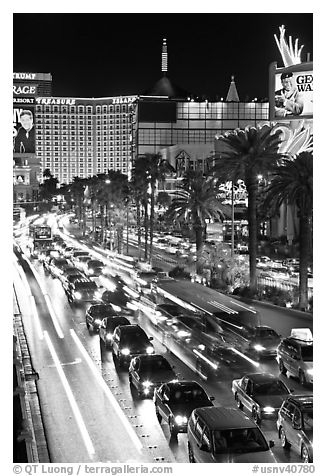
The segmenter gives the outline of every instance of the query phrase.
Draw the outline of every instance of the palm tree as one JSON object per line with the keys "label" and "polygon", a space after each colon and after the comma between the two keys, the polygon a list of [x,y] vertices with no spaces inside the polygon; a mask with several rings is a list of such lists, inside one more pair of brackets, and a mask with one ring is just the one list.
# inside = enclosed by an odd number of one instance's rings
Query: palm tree
{"label": "palm tree", "polygon": [[185,175],[180,189],[176,198],[174,198],[167,213],[168,217],[175,218],[178,222],[185,220],[188,224],[195,231],[197,260],[197,272],[198,268],[199,257],[203,246],[204,234],[206,227],[206,219],[216,219],[220,221],[228,211],[227,207],[221,204],[217,197],[218,191],[215,180],[211,178],[207,178],[199,171],[195,171],[189,170]]}
{"label": "palm tree", "polygon": [[308,301],[308,284],[307,271],[311,249],[310,248],[312,228],[313,204],[313,156],[311,152],[303,152],[293,159],[284,159],[279,166],[274,169],[271,175],[271,182],[267,189],[267,193],[264,205],[267,207],[271,207],[272,211],[277,212],[282,204],[292,205],[297,207],[299,218],[299,241],[300,259],[299,282],[299,307],[302,309],[307,309]]}
{"label": "palm tree", "polygon": [[256,128],[249,126],[243,130],[237,129],[218,138],[216,145],[215,156],[209,173],[222,182],[230,181],[235,184],[239,179],[244,180],[248,195],[248,212],[249,246],[250,287],[253,292],[256,292],[257,286],[256,263],[257,251],[257,206],[258,184],[257,175],[262,174],[266,174],[285,154],[279,152],[281,141],[280,137],[281,131],[279,130],[273,131],[273,126],[263,125]]}

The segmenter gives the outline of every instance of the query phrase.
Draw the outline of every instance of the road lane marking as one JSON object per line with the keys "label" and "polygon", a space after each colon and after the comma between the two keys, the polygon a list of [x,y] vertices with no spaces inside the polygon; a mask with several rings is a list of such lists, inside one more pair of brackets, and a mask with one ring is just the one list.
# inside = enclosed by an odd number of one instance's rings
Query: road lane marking
{"label": "road lane marking", "polygon": [[236,301],[230,300],[230,302],[242,308],[255,314],[257,313],[257,311],[247,307],[243,305]]}
{"label": "road lane marking", "polygon": [[31,308],[35,319],[35,323],[38,335],[41,341],[42,339],[43,341],[43,331],[41,325],[41,324],[37,310],[34,296],[32,294],[31,289],[24,272],[20,265],[18,263],[18,259],[16,263],[16,261],[14,261],[14,265],[19,275],[31,304]]}
{"label": "road lane marking", "polygon": [[76,421],[79,428],[86,448],[91,459],[95,453],[95,449],[91,440],[85,424],[76,401],[73,395],[71,388],[63,370],[59,359],[55,351],[54,347],[47,331],[44,331],[44,336],[46,341],[53,360],[62,383],[72,409],[75,416]]}
{"label": "road lane marking", "polygon": [[133,442],[138,451],[141,452],[143,448],[142,444],[127,418],[114,396],[101,375],[98,370],[82,343],[73,329],[69,329],[73,339],[77,345],[90,368],[97,380],[100,386],[110,401],[115,410],[117,414],[120,418],[127,431]]}
{"label": "road lane marking", "polygon": [[232,347],[230,347],[229,350],[230,350],[237,354],[252,364],[257,367],[261,366],[260,365],[259,363],[254,361],[236,349]]}
{"label": "road lane marking", "polygon": [[35,324],[37,329],[38,335],[41,340],[43,340],[43,332],[40,321],[36,305],[34,296],[32,295],[29,296],[29,297],[33,314],[35,319]]}
{"label": "road lane marking", "polygon": [[59,323],[58,319],[54,310],[53,307],[52,303],[48,294],[44,287],[42,281],[41,283],[40,277],[38,273],[32,264],[30,260],[26,257],[23,258],[27,261],[33,274],[40,288],[48,308],[49,313],[56,331],[59,338],[64,338],[64,335],[60,326]]}

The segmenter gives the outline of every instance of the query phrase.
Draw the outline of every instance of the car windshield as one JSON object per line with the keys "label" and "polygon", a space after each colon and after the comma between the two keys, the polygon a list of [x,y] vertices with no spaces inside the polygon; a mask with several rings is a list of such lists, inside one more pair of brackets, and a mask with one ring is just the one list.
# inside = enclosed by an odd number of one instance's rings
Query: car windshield
{"label": "car windshield", "polygon": [[123,317],[112,317],[112,319],[108,319],[106,323],[106,328],[108,331],[112,331],[119,325],[129,325],[130,323],[128,319]]}
{"label": "car windshield", "polygon": [[204,390],[198,386],[182,386],[175,388],[175,391],[171,390],[170,397],[170,402],[181,403],[187,403],[196,401],[199,402],[208,400],[208,397]]}
{"label": "car windshield", "polygon": [[310,346],[302,346],[301,349],[302,360],[305,361],[312,362],[313,360],[313,347],[312,345]]}
{"label": "car windshield", "polygon": [[258,383],[254,384],[254,394],[257,395],[277,395],[288,394],[289,392],[284,384],[279,380],[280,381],[275,381],[263,383]]}
{"label": "car windshield", "polygon": [[143,359],[141,362],[140,367],[140,371],[143,372],[167,371],[172,370],[170,365],[168,361],[165,359],[160,359],[155,358],[151,359]]}
{"label": "car windshield", "polygon": [[148,342],[148,339],[145,333],[145,332],[140,329],[129,329],[122,332],[120,341],[122,346],[123,345],[144,344]]}
{"label": "car windshield", "polygon": [[88,266],[89,268],[96,267],[102,267],[103,265],[103,263],[101,261],[97,260],[91,260],[88,262]]}
{"label": "car windshield", "polygon": [[239,429],[229,429],[220,431],[216,430],[213,432],[214,450],[214,454],[229,453],[244,453],[251,452],[268,451],[268,446],[266,441],[259,428],[243,428]]}
{"label": "car windshield", "polygon": [[257,329],[256,332],[256,336],[260,338],[278,337],[278,334],[272,329]]}
{"label": "car windshield", "polygon": [[163,305],[158,306],[158,310],[165,311],[172,315],[178,315],[182,314],[182,310],[177,307],[177,306],[166,304],[167,305],[161,304]]}
{"label": "car windshield", "polygon": [[302,416],[303,426],[305,430],[312,430],[313,428],[313,411],[311,410],[307,411],[302,412]]}
{"label": "car windshield", "polygon": [[97,305],[99,306],[94,306],[92,309],[92,314],[97,315],[101,315],[105,314],[106,315],[110,314],[111,316],[113,313],[113,308],[112,310],[111,306],[101,305]]}
{"label": "car windshield", "polygon": [[92,282],[83,282],[79,283],[76,283],[76,289],[88,289],[95,290],[97,287],[96,283]]}

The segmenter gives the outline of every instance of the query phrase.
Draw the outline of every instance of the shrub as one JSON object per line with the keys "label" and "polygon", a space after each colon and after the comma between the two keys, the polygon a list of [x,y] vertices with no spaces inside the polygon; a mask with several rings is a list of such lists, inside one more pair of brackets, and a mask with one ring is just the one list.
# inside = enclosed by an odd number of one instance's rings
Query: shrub
{"label": "shrub", "polygon": [[176,266],[168,273],[170,277],[177,279],[190,279],[190,273],[186,271],[185,270],[184,268],[180,266]]}

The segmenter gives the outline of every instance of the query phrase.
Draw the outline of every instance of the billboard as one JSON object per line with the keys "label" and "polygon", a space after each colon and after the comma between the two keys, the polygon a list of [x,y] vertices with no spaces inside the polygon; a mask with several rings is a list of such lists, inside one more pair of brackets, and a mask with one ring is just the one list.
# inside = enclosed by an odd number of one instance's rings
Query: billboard
{"label": "billboard", "polygon": [[269,120],[296,119],[312,119],[313,115],[313,65],[310,61],[309,63],[303,63],[283,68],[276,68],[276,63],[272,63],[270,67],[269,88],[269,95],[270,109]]}
{"label": "billboard", "polygon": [[35,153],[35,136],[34,113],[34,107],[29,105],[19,105],[14,103],[13,114],[13,151],[16,153]]}

